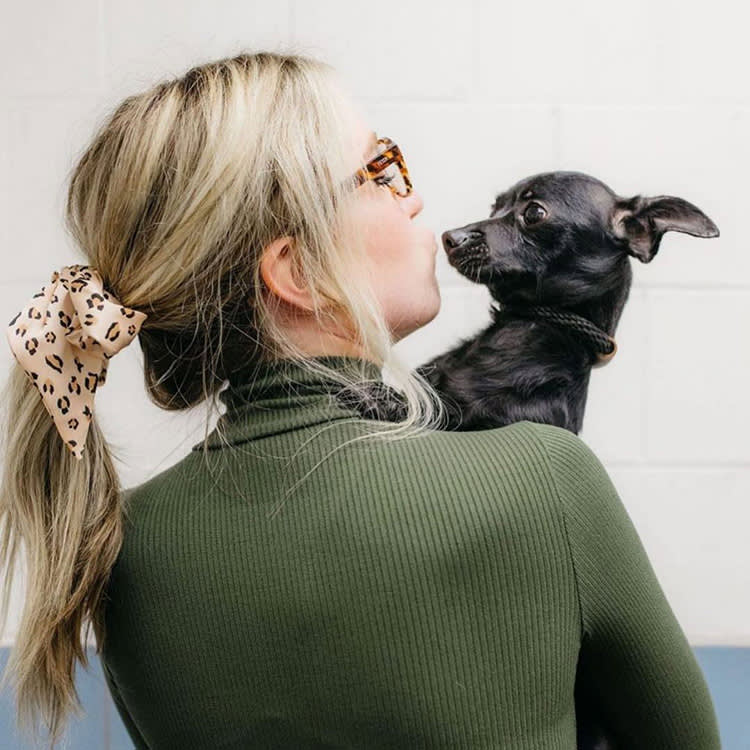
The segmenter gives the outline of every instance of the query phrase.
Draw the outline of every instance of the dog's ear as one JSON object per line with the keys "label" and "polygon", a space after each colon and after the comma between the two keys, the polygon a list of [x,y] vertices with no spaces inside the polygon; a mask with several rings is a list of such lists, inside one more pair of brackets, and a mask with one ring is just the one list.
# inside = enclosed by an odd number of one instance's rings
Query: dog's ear
{"label": "dog's ear", "polygon": [[614,236],[626,242],[628,253],[644,263],[650,262],[657,254],[662,236],[666,231],[677,231],[700,237],[719,237],[719,230],[712,220],[694,205],[678,197],[666,196],[645,197],[638,195],[628,199],[619,199],[614,205],[611,216],[611,230]]}

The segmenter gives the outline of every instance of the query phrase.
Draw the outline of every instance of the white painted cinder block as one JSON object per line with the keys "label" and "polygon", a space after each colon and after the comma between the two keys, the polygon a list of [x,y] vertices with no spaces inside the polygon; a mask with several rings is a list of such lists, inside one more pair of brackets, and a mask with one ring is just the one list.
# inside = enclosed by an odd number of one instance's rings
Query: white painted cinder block
{"label": "white painted cinder block", "polygon": [[4,204],[7,208],[6,239],[2,257],[12,262],[15,269],[11,278],[25,281],[24,289],[28,297],[49,282],[52,271],[66,263],[85,262],[80,249],[76,247],[64,228],[64,209],[67,196],[69,174],[75,159],[91,136],[97,117],[101,115],[93,97],[59,97],[19,98],[7,114],[8,157],[7,198]]}
{"label": "white painted cinder block", "polygon": [[750,448],[745,429],[750,420],[750,400],[747,395],[747,374],[750,370],[750,338],[747,331],[750,318],[750,291],[734,290],[650,290],[651,326],[649,341],[650,376],[647,390],[646,419],[646,456],[649,461],[694,465],[750,465]]}
{"label": "white painted cinder block", "polygon": [[747,530],[750,525],[750,468],[707,468],[686,466],[681,468],[612,468],[610,476],[637,530],[672,609],[694,645],[750,645],[747,623],[750,617],[750,567],[747,563]]}
{"label": "white painted cinder block", "polygon": [[8,200],[11,193],[11,181],[13,177],[9,169],[10,147],[10,112],[8,108],[1,108],[0,113],[0,258],[7,263],[13,256],[8,241],[8,235],[7,228],[11,213],[8,206]]}
{"label": "white painted cinder block", "polygon": [[318,0],[295,3],[292,41],[297,51],[325,59],[339,70],[352,92],[359,96],[418,100],[434,98],[457,98],[465,95],[471,82],[471,50],[474,43],[471,12],[459,11],[452,0],[416,0],[400,3],[397,7],[379,7],[371,4],[344,0]]}
{"label": "white painted cinder block", "polygon": [[260,0],[222,0],[210,3],[194,2],[133,0],[126,3],[108,2],[103,17],[102,42],[107,88],[113,100],[147,87],[161,77],[179,76],[192,65],[236,54],[241,51],[278,50],[289,45],[289,0],[271,3]]}
{"label": "white painted cinder block", "polygon": [[[23,98],[34,97],[77,96],[100,93],[102,74],[100,20],[101,0],[78,0],[70,3],[45,3],[43,8],[36,4],[3,3],[3,21],[0,26],[0,92],[4,96],[3,109],[8,105],[7,96]],[[56,124],[48,121],[47,128],[51,136]],[[131,36],[137,35],[133,29]]]}
{"label": "white painted cinder block", "polygon": [[718,0],[709,7],[699,3],[677,7],[671,2],[634,1],[625,8],[605,7],[593,0],[569,3],[541,0],[532,7],[522,3],[506,4],[479,1],[477,88],[483,96],[514,101],[594,102],[614,106],[624,102],[665,104],[699,99],[708,104],[747,95],[741,86],[743,70],[747,70],[748,54],[744,31],[747,11],[730,0]]}

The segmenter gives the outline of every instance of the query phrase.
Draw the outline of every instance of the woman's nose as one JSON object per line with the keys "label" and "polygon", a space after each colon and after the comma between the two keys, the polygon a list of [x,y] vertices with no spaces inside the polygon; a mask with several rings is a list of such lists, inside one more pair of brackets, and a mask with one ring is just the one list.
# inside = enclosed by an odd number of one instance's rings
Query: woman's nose
{"label": "woman's nose", "polygon": [[422,211],[424,204],[421,194],[414,190],[403,200],[409,203],[407,209],[410,217],[412,218]]}

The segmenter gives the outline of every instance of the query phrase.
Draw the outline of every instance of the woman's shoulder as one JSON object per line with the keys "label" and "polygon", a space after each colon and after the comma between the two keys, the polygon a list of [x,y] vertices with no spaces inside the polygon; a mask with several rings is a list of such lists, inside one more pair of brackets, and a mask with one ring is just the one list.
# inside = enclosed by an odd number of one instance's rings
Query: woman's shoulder
{"label": "woman's shoulder", "polygon": [[479,468],[484,464],[489,469],[497,470],[502,467],[522,467],[529,472],[536,471],[547,472],[551,469],[550,451],[574,461],[582,454],[590,450],[578,436],[565,429],[552,425],[523,420],[504,426],[485,430],[465,431],[447,431],[433,430],[424,433],[413,440],[400,440],[384,444],[390,447],[384,452],[407,452],[411,458],[437,462],[461,460],[468,469]]}
{"label": "woman's shoulder", "polygon": [[465,486],[478,483],[513,488],[522,496],[533,496],[535,503],[547,497],[554,503],[584,516],[597,509],[602,514],[622,515],[625,511],[604,465],[589,445],[575,433],[558,426],[523,420],[502,427],[478,431],[431,433],[425,440],[416,440],[413,445],[402,449],[397,442],[392,450],[407,452],[409,465],[426,469],[436,481],[446,481],[446,474],[459,476]]}
{"label": "woman's shoulder", "polygon": [[602,522],[606,516],[613,520],[622,521],[627,513],[610,476],[601,459],[585,440],[578,435],[566,429],[553,425],[525,421],[517,423],[526,440],[534,442],[541,457],[541,469],[548,476],[556,499],[567,511],[579,515],[589,527],[592,514],[598,514]]}
{"label": "woman's shoulder", "polygon": [[347,475],[366,474],[370,479],[377,478],[377,488],[381,494],[400,494],[406,491],[413,496],[427,492],[452,502],[469,496],[475,504],[483,498],[490,503],[505,501],[510,505],[535,506],[554,501],[555,490],[551,476],[551,462],[547,452],[547,444],[553,444],[565,454],[569,453],[568,444],[580,441],[575,435],[557,427],[524,421],[497,428],[473,431],[430,431],[413,438],[353,445],[342,454],[340,461],[346,464]]}

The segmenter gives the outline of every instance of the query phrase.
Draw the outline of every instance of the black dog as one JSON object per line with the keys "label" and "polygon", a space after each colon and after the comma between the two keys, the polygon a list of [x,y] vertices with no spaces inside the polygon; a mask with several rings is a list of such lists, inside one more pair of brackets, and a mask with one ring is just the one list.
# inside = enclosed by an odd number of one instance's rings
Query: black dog
{"label": "black dog", "polygon": [[603,182],[579,172],[542,173],[525,179],[497,197],[489,218],[443,233],[442,240],[450,264],[469,279],[486,285],[499,305],[493,309],[493,322],[486,330],[418,368],[440,394],[452,417],[447,429],[471,430],[492,428],[524,420],[558,425],[578,434],[582,426],[591,368],[607,363],[617,350],[613,337],[631,288],[632,272],[629,255],[646,264],[654,259],[665,231],[678,231],[701,237],[718,237],[717,226],[692,203],[670,196],[620,198]]}
{"label": "black dog", "polygon": [[[693,204],[674,196],[621,198],[598,179],[579,172],[555,171],[528,177],[497,197],[489,218],[444,232],[441,239],[450,264],[468,279],[486,285],[497,304],[490,327],[417,369],[435,387],[449,415],[445,430],[479,430],[499,427],[522,420],[557,425],[578,434],[582,426],[591,368],[608,363],[617,351],[613,336],[631,288],[632,274],[629,255],[646,264],[654,259],[665,231],[678,231],[701,237],[719,237],[717,226]],[[595,696],[582,696],[576,688],[578,750],[615,750],[615,744],[596,719]],[[398,422],[403,415],[403,403],[394,389],[382,385],[354,403],[365,417]],[[340,394],[345,403],[352,397]]]}

